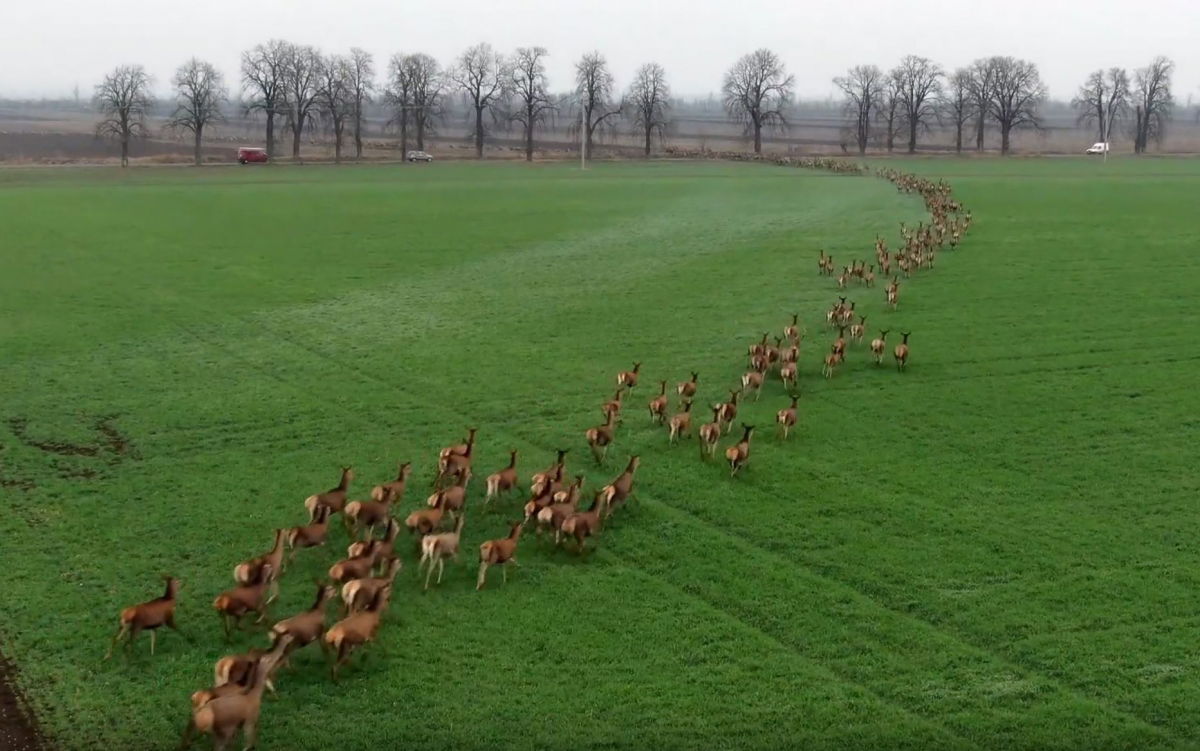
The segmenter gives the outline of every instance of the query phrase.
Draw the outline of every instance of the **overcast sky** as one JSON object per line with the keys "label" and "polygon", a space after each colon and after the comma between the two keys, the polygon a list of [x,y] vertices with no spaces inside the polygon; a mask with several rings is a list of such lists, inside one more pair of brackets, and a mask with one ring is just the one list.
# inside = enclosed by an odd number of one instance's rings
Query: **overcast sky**
{"label": "overcast sky", "polygon": [[1054,98],[1069,98],[1089,71],[1114,65],[1136,68],[1162,53],[1177,62],[1175,93],[1181,104],[1200,95],[1200,0],[840,0],[610,0],[593,4],[569,0],[434,0],[422,3],[397,0],[112,0],[6,0],[0,10],[0,97],[69,95],[76,84],[85,97],[105,71],[124,62],[142,63],[164,91],[176,66],[192,54],[213,62],[236,83],[240,51],[272,36],[312,44],[329,53],[359,46],[375,54],[381,70],[393,52],[425,51],[446,64],[468,45],[485,40],[501,50],[536,44],[549,48],[551,88],[569,89],[572,63],[582,53],[596,48],[607,57],[622,89],[640,63],[654,60],[664,65],[675,93],[688,96],[718,91],[724,70],[739,55],[764,45],[780,53],[796,77],[798,94],[806,99],[832,96],[831,78],[855,63],[872,62],[886,68],[907,52],[932,57],[949,70],[986,54],[1009,54],[1037,62]]}

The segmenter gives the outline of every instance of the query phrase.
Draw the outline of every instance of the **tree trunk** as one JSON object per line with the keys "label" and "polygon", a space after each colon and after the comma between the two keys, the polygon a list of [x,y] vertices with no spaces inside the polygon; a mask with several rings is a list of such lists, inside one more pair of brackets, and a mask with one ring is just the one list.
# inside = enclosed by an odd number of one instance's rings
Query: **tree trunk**
{"label": "tree trunk", "polygon": [[343,131],[343,127],[335,125],[335,164],[340,164],[342,157]]}
{"label": "tree trunk", "polygon": [[122,135],[121,142],[121,167],[128,167],[129,136],[128,133]]}
{"label": "tree trunk", "polygon": [[532,162],[534,144],[533,133],[533,115],[531,111],[527,113],[528,117],[525,134],[525,154],[527,162]]}
{"label": "tree trunk", "polygon": [[274,114],[273,109],[269,106],[267,110],[266,137],[266,145],[268,157],[272,158],[276,156],[274,129]]}
{"label": "tree trunk", "polygon": [[762,148],[761,129],[761,125],[756,119],[753,123],[754,133],[754,154],[761,154]]}
{"label": "tree trunk", "polygon": [[355,160],[361,160],[363,151],[361,107],[356,107],[355,114],[354,132],[355,150]]}
{"label": "tree trunk", "polygon": [[917,128],[918,124],[915,119],[911,119],[909,125],[909,130],[908,153],[911,154],[915,153],[917,142]]}
{"label": "tree trunk", "polygon": [[985,131],[985,114],[981,112],[977,117],[976,130],[976,151],[984,151]]}
{"label": "tree trunk", "polygon": [[302,133],[302,124],[297,121],[293,121],[293,144],[292,155],[294,160],[298,161],[300,160],[300,156]]}
{"label": "tree trunk", "polygon": [[956,125],[956,140],[955,145],[957,154],[961,154],[963,150],[963,135],[964,123],[960,121]]}
{"label": "tree trunk", "polygon": [[1008,155],[1010,148],[1010,134],[1011,126],[1001,122],[1001,155]]}
{"label": "tree trunk", "polygon": [[195,129],[194,154],[194,162],[195,166],[200,166],[202,162],[202,135],[203,125],[201,124]]}
{"label": "tree trunk", "polygon": [[895,134],[893,121],[889,120],[887,124],[888,130],[886,137],[886,149],[888,153],[892,153],[894,149]]}
{"label": "tree trunk", "polygon": [[652,126],[647,126],[645,133],[645,139],[644,154],[646,158],[649,158],[651,154]]}
{"label": "tree trunk", "polygon": [[417,132],[416,137],[417,141],[416,145],[418,150],[424,150],[424,137],[425,123],[423,115],[419,115],[416,122],[417,128]]}
{"label": "tree trunk", "polygon": [[475,128],[475,136],[476,158],[483,159],[484,137],[484,129],[482,119],[483,107],[476,105],[475,108],[476,115]]}
{"label": "tree trunk", "polygon": [[402,160],[407,159],[408,118],[408,112],[406,107],[402,107],[400,118],[400,142],[401,156]]}

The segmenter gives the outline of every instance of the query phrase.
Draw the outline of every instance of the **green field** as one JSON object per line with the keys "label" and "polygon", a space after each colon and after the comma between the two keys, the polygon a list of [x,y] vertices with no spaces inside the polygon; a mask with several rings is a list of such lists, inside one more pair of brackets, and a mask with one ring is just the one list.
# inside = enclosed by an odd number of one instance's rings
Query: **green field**
{"label": "green field", "polygon": [[[1200,193],[1200,161],[1009,160],[888,162],[950,181],[977,219],[964,245],[902,286],[899,311],[885,313],[882,290],[850,290],[871,329],[912,330],[910,370],[872,367],[862,345],[830,382],[818,376],[834,282],[815,273],[818,247],[845,261],[870,257],[872,239],[925,216],[920,200],[880,180],[749,164],[518,166],[0,171],[0,558],[5,570],[0,642],[49,735],[61,749],[169,749],[186,723],[189,693],[209,685],[214,660],[263,641],[247,633],[226,647],[210,601],[232,583],[232,565],[269,547],[273,528],[301,522],[304,497],[335,484],[340,463],[357,467],[356,498],[407,458],[419,467],[402,513],[423,499],[438,449],[479,425],[478,475],[500,467],[517,447],[523,477],[549,464],[561,444],[595,489],[640,452],[639,504],[623,510],[586,559],[525,539],[509,584],[474,592],[475,549],[518,515],[519,500],[484,514],[474,485],[460,565],[450,565],[441,589],[422,595],[411,553],[379,640],[332,686],[319,651],[302,652],[263,711],[260,748],[913,748],[1081,749],[1195,747],[1200,741],[1200,550],[1195,543],[1200,342],[1195,200]],[[745,477],[699,461],[694,440],[672,450],[642,409],[658,382],[700,371],[700,405],[723,397],[743,369],[746,344],[787,324],[794,311],[807,323],[799,431],[784,445],[769,427],[785,393],[775,378],[743,416],[761,427]],[[166,571],[184,580],[179,620],[193,642],[165,632],[152,659],[144,636],[131,659],[101,660],[122,606],[157,596]],[[608,467],[591,466],[583,439],[619,371],[636,359],[646,364]],[[312,584],[344,548],[341,531],[286,572],[277,618],[309,606]]]}

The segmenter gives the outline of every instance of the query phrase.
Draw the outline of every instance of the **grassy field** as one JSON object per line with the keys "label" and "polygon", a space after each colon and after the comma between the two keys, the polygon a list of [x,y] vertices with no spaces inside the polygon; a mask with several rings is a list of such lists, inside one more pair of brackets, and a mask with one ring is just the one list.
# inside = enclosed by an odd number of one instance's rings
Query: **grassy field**
{"label": "grassy field", "polygon": [[[333,689],[318,651],[302,653],[262,712],[262,749],[373,748],[1193,748],[1200,737],[1200,555],[1194,541],[1200,307],[1188,303],[1200,279],[1194,220],[1200,161],[1118,160],[896,161],[890,165],[948,178],[977,219],[963,247],[902,287],[899,311],[884,312],[882,290],[851,292],[871,329],[913,330],[910,372],[873,368],[861,346],[829,383],[818,372],[831,335],[818,324],[836,291],[815,273],[816,248],[867,259],[874,236],[923,217],[920,201],[879,180],[754,165],[695,164],[601,165],[584,173],[566,166],[439,164],[431,168],[0,171],[0,558],[6,570],[0,637],[46,730],[62,749],[168,749],[185,726],[190,691],[209,685],[213,660],[262,641],[247,634],[226,647],[210,604],[238,562],[269,547],[272,528],[300,523],[303,497],[336,484],[339,463],[356,465],[355,498],[411,458],[418,490],[429,482],[436,449],[480,425],[479,473],[497,469],[517,447],[525,478],[566,443],[592,489],[613,476],[630,452],[641,452],[640,505],[624,510],[586,560],[526,539],[509,584],[474,592],[475,549],[518,515],[516,499],[485,515],[474,487],[461,565],[450,565],[442,588],[422,596],[411,553],[380,638]],[[800,429],[785,446],[768,426],[786,399],[777,380],[743,416],[762,427],[745,477],[699,462],[694,440],[672,450],[640,409],[660,381],[700,371],[700,405],[724,396],[740,373],[746,344],[796,311],[806,322]],[[192,642],[166,632],[153,660],[143,639],[132,658],[100,662],[122,606],[158,595],[163,571],[183,578],[180,622]],[[620,369],[643,359],[643,377],[607,468],[591,467],[583,440]],[[308,606],[316,578],[344,547],[340,530],[330,548],[310,551],[285,575],[277,617]]]}

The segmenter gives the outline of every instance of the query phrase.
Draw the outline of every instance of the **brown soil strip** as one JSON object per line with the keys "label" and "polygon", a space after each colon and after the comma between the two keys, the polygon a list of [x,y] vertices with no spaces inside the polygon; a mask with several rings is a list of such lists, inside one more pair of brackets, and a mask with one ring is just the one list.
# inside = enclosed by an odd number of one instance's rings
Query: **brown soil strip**
{"label": "brown soil strip", "polygon": [[29,705],[17,691],[13,677],[15,672],[12,665],[0,654],[0,749],[7,751],[45,751],[50,748],[41,735],[28,709]]}

